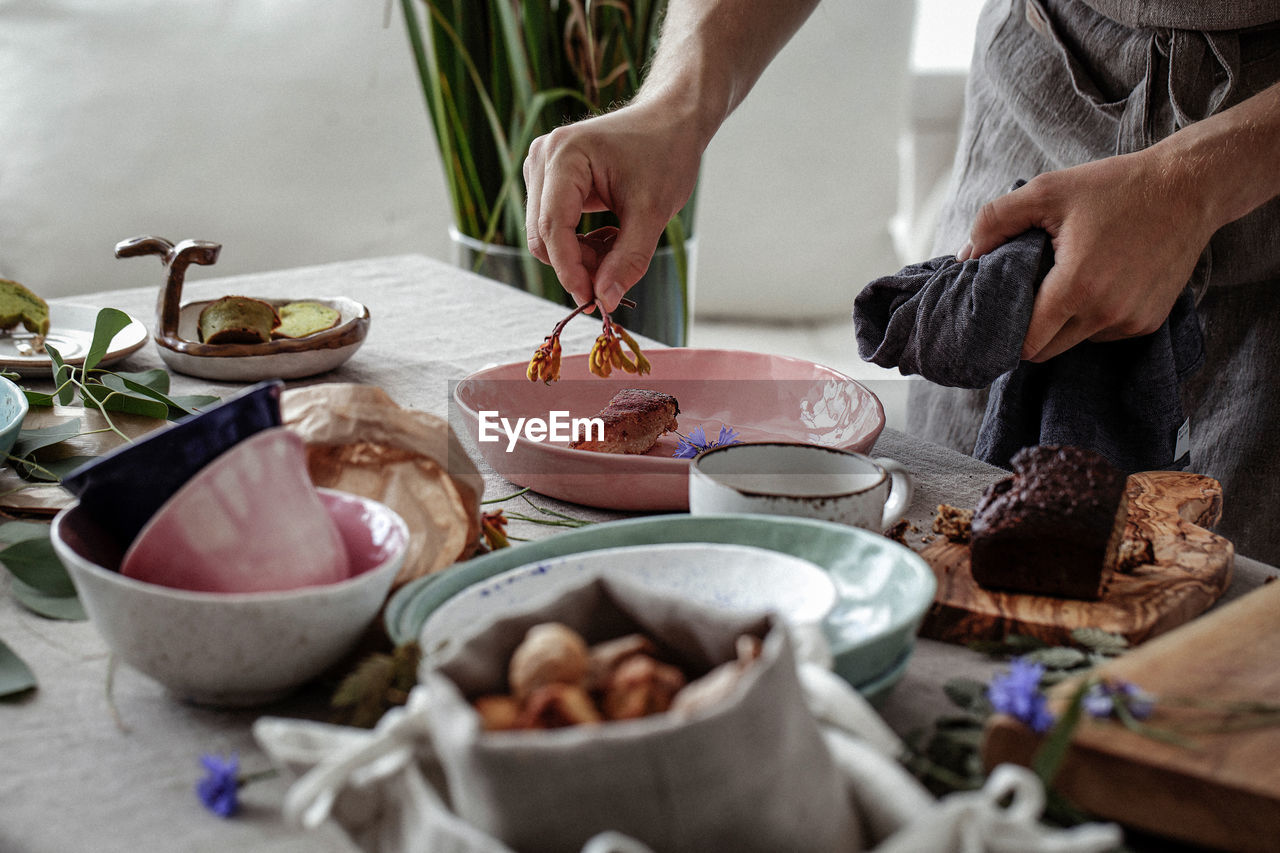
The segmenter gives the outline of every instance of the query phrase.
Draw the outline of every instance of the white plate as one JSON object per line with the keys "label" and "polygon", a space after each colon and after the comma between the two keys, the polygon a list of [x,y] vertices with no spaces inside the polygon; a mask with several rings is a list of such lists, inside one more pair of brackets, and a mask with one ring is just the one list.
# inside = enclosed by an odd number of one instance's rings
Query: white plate
{"label": "white plate", "polygon": [[609,548],[556,557],[520,566],[468,587],[433,611],[423,624],[418,640],[425,654],[434,658],[447,654],[453,644],[507,612],[537,608],[557,598],[565,590],[598,575],[621,575],[641,582],[649,589],[695,603],[741,612],[774,612],[790,624],[819,624],[833,609],[837,600],[836,587],[829,574],[811,561],[760,547],[710,543],[670,543]]}
{"label": "white plate", "polygon": [[[56,348],[66,363],[76,365],[83,363],[92,342],[94,327],[100,308],[96,306],[50,303],[50,331],[44,340]],[[26,376],[51,377],[52,361],[47,353],[21,354],[19,345],[29,345],[34,335],[20,327],[0,335],[0,368]],[[118,362],[137,350],[146,342],[148,335],[146,327],[137,319],[130,317],[131,322],[114,337],[99,365],[105,367]]]}

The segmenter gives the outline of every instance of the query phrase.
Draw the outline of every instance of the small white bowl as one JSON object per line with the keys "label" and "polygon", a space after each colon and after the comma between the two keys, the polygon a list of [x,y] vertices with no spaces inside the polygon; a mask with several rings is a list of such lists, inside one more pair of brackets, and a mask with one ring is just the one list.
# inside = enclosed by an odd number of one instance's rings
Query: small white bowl
{"label": "small white bowl", "polygon": [[820,625],[838,601],[835,583],[826,571],[806,559],[768,549],[741,545],[697,542],[638,545],[602,549],[561,556],[516,567],[466,588],[433,611],[422,626],[418,641],[429,659],[446,654],[452,643],[500,617],[503,612],[537,607],[560,596],[564,591],[597,576],[623,575],[656,591],[712,607],[748,613],[774,612],[791,625]]}
{"label": "small white bowl", "polygon": [[51,533],[54,550],[69,572],[88,615],[112,651],[126,663],[159,681],[180,699],[203,705],[238,707],[261,705],[284,697],[341,660],[351,650],[375,618],[405,557],[409,530],[398,514],[379,502],[334,490],[320,489],[321,498],[340,531],[350,562],[353,576],[337,583],[280,591],[241,593],[201,592],[177,589],[128,578],[115,570],[122,556],[115,540],[74,503],[54,518]]}
{"label": "small white bowl", "polygon": [[910,506],[914,491],[912,475],[902,464],[887,458],[872,458],[859,453],[823,445],[783,442],[750,442],[717,447],[699,454],[692,463],[688,488],[690,514],[697,515],[728,513],[770,514],[816,518],[879,532],[897,522]]}

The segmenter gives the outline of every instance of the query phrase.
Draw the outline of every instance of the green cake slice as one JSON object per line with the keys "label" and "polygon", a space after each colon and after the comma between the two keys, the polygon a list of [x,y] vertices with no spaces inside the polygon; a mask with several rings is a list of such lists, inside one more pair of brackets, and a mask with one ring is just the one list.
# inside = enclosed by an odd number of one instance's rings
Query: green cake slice
{"label": "green cake slice", "polygon": [[279,317],[271,304],[255,298],[239,296],[226,296],[204,307],[198,316],[198,331],[201,342],[210,344],[261,343],[269,341],[273,330],[279,323]]}
{"label": "green cake slice", "polygon": [[47,336],[50,326],[49,310],[46,302],[23,285],[10,280],[0,279],[0,330],[9,331],[21,324],[25,329],[42,337]]}
{"label": "green cake slice", "polygon": [[274,330],[273,336],[277,338],[299,338],[332,328],[337,324],[341,316],[340,311],[321,303],[310,301],[300,301],[286,304],[280,307],[279,312],[281,321],[279,327]]}

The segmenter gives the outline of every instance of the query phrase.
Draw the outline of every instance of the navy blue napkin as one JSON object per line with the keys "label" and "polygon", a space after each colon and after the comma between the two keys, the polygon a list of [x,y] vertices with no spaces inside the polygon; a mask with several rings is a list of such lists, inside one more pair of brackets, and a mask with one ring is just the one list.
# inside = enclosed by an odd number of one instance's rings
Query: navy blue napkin
{"label": "navy blue napkin", "polygon": [[1205,361],[1201,325],[1190,286],[1183,291],[1164,324],[1151,335],[1105,343],[1083,342],[1045,363],[1021,362],[1020,351],[1030,320],[1036,290],[1053,263],[1052,243],[1046,231],[1033,228],[982,257],[961,262],[950,256],[935,258],[873,281],[856,297],[853,315],[859,354],[867,361],[955,388],[991,388],[973,455],[1008,469],[1012,455],[1025,446],[1058,444],[1092,448],[1125,472],[1186,467],[1190,457],[1177,453],[1179,431],[1185,421],[1179,388]]}

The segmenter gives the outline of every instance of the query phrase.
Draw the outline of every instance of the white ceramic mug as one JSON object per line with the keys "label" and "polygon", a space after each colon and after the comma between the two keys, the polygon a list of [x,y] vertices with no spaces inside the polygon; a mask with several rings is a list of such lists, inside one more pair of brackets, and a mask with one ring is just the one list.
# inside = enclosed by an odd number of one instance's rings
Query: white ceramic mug
{"label": "white ceramic mug", "polygon": [[691,514],[754,513],[800,516],[832,521],[880,532],[899,520],[909,507],[914,491],[913,479],[905,467],[896,461],[820,445],[774,442],[727,445],[704,452],[691,465],[689,484],[689,509]]}

